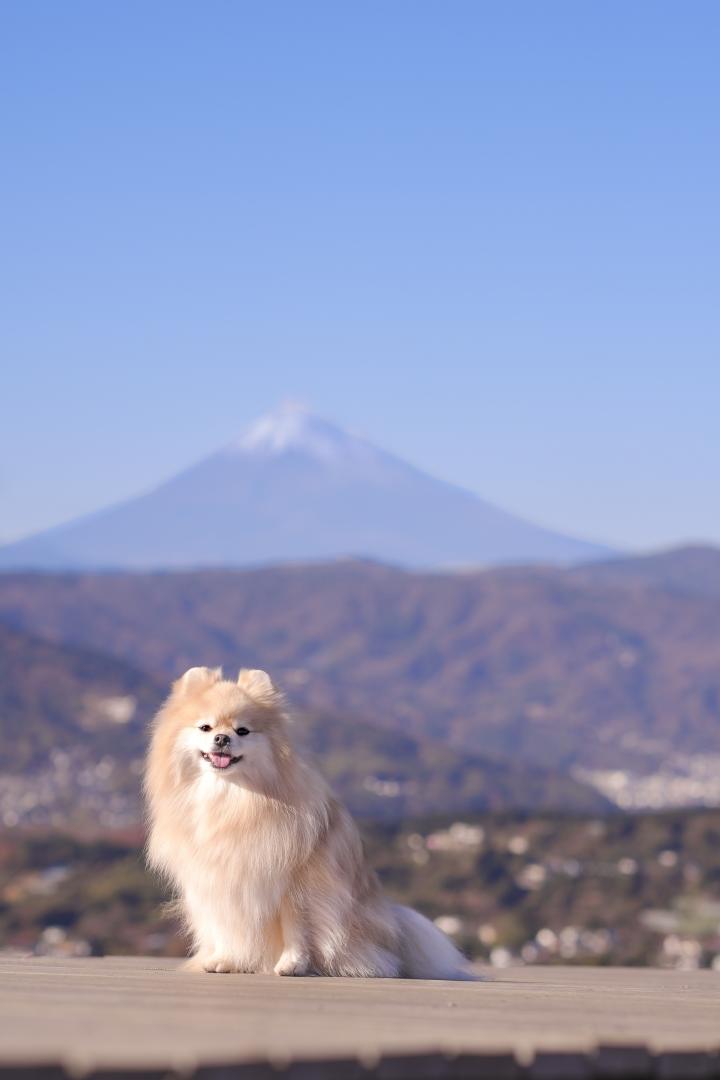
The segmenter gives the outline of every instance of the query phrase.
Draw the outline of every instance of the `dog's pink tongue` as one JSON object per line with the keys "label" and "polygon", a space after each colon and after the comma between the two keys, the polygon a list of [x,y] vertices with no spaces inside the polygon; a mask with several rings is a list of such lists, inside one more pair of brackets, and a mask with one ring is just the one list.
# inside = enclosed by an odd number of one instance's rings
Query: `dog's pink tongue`
{"label": "dog's pink tongue", "polygon": [[210,756],[212,764],[216,767],[221,768],[225,768],[230,764],[231,758],[229,755],[215,753],[211,753]]}

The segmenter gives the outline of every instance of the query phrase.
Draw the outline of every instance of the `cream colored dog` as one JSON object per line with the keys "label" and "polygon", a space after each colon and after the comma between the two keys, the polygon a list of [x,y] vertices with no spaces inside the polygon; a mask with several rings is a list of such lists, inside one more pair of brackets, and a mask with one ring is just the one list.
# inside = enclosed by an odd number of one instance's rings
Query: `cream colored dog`
{"label": "cream colored dog", "polygon": [[173,884],[195,947],[188,968],[209,972],[274,972],[280,975],[324,975],[463,979],[472,978],[460,954],[432,923],[410,909],[394,905],[384,898],[375,875],[365,862],[360,836],[349,814],[332,795],[324,781],[292,748],[283,698],[264,671],[242,670],[236,683],[223,679],[221,669],[192,668],[177,682],[155,720],[145,779],[150,821],[149,862]]}

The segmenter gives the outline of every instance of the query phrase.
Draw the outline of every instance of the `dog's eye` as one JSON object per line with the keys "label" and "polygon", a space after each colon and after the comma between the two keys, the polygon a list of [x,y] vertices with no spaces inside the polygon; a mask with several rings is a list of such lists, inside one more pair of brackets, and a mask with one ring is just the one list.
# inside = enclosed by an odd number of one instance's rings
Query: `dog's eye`
{"label": "dog's eye", "polygon": [[238,736],[247,736],[250,732],[248,728],[242,726],[235,730]]}
{"label": "dog's eye", "polygon": [[211,725],[209,724],[203,724],[199,726],[199,730],[203,732],[206,732],[211,730]]}

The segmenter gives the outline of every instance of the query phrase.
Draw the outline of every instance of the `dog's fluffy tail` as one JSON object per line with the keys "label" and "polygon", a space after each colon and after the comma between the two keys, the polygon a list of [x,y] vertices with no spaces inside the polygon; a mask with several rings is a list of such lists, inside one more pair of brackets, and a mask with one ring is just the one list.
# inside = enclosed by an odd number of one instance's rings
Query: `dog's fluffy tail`
{"label": "dog's fluffy tail", "polygon": [[429,920],[411,908],[395,905],[394,910],[400,932],[400,938],[403,962],[403,973],[405,977],[419,979],[466,981],[477,981],[479,976],[474,974],[466,960],[445,935]]}

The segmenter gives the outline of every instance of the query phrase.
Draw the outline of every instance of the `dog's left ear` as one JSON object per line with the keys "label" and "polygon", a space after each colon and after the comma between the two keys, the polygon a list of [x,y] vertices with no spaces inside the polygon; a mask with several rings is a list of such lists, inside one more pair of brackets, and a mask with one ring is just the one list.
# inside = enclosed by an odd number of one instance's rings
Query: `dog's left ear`
{"label": "dog's left ear", "polygon": [[238,676],[238,685],[250,696],[257,701],[266,704],[271,704],[277,701],[280,695],[267,672],[257,669],[241,669]]}
{"label": "dog's left ear", "polygon": [[222,679],[222,668],[194,667],[187,670],[182,677],[173,684],[173,691],[178,694],[184,694],[190,691],[210,686]]}

